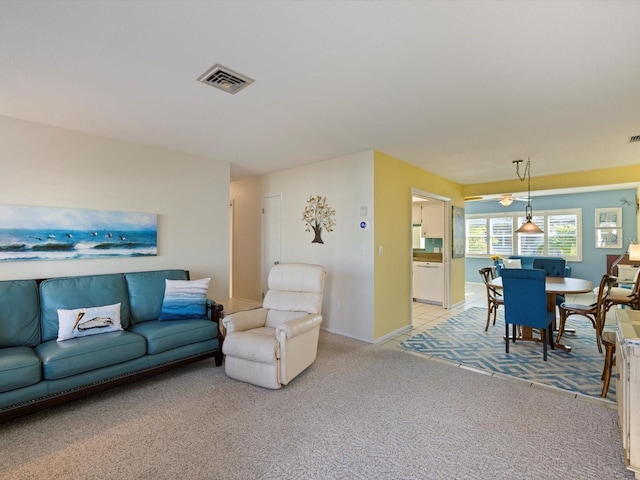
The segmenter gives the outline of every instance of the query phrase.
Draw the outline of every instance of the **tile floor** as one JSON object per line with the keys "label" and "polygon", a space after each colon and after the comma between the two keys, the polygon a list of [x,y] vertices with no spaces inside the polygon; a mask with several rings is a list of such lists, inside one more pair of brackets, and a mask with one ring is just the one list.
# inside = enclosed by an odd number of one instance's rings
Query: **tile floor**
{"label": "tile floor", "polygon": [[[413,322],[411,330],[389,339],[381,344],[386,348],[396,348],[404,351],[400,345],[401,342],[437,324],[454,316],[467,309],[474,307],[487,308],[486,290],[484,284],[471,282],[467,282],[465,286],[465,303],[449,310],[445,309],[440,306],[418,302],[413,302]],[[573,303],[578,303],[591,304],[595,298],[594,294],[583,294],[569,295],[566,301]]]}

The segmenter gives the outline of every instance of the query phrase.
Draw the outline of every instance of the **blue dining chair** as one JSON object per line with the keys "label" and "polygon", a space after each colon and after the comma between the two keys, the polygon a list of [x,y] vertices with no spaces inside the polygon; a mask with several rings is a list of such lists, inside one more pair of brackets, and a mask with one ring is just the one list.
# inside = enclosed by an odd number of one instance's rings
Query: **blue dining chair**
{"label": "blue dining chair", "polygon": [[[566,260],[560,257],[540,257],[538,258],[534,258],[532,264],[532,268],[544,270],[547,276],[556,277],[565,277],[570,276],[569,272],[572,270],[566,266]],[[556,295],[556,305],[559,306],[565,301],[565,297],[562,295]]]}
{"label": "blue dining chair", "polygon": [[503,269],[502,274],[503,293],[505,314],[505,333],[506,353],[509,353],[509,325],[512,325],[512,334],[511,339],[515,344],[516,338],[516,325],[526,326],[540,330],[543,344],[543,360],[547,361],[547,342],[554,349],[552,325],[556,312],[547,312],[547,297],[545,289],[546,274],[544,270],[538,269]]}

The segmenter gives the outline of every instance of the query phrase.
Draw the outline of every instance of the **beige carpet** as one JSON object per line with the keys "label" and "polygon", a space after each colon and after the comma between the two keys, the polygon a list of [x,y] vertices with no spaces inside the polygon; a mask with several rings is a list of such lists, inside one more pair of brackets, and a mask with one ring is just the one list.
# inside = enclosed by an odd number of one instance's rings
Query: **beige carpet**
{"label": "beige carpet", "polygon": [[318,361],[288,386],[274,392],[227,379],[223,367],[215,368],[212,359],[82,400],[0,424],[0,479],[465,479],[630,479],[634,476],[625,469],[616,411],[599,404],[465,370],[415,355],[363,343],[322,332]]}

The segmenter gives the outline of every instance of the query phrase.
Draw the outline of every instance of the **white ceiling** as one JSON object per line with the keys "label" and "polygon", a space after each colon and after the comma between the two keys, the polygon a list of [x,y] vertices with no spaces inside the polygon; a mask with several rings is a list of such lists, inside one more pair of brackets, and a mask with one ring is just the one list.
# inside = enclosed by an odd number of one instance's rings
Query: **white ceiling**
{"label": "white ceiling", "polygon": [[[282,1],[0,1],[0,115],[8,116],[206,156],[232,163],[232,178],[261,174],[374,148],[462,184],[514,179],[513,159],[531,157],[533,177],[640,163],[640,143],[629,144],[628,137],[640,134],[640,1],[497,1]],[[256,80],[252,85],[232,96],[195,80],[217,62]]]}

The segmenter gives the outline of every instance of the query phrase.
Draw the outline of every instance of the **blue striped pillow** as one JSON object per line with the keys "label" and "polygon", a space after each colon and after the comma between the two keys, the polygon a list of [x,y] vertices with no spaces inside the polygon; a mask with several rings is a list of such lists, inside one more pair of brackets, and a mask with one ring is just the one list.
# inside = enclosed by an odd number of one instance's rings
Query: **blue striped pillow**
{"label": "blue striped pillow", "polygon": [[160,315],[158,319],[162,321],[167,320],[200,319],[207,318],[206,303],[210,278],[190,281],[188,280],[165,280],[165,290],[163,302]]}

